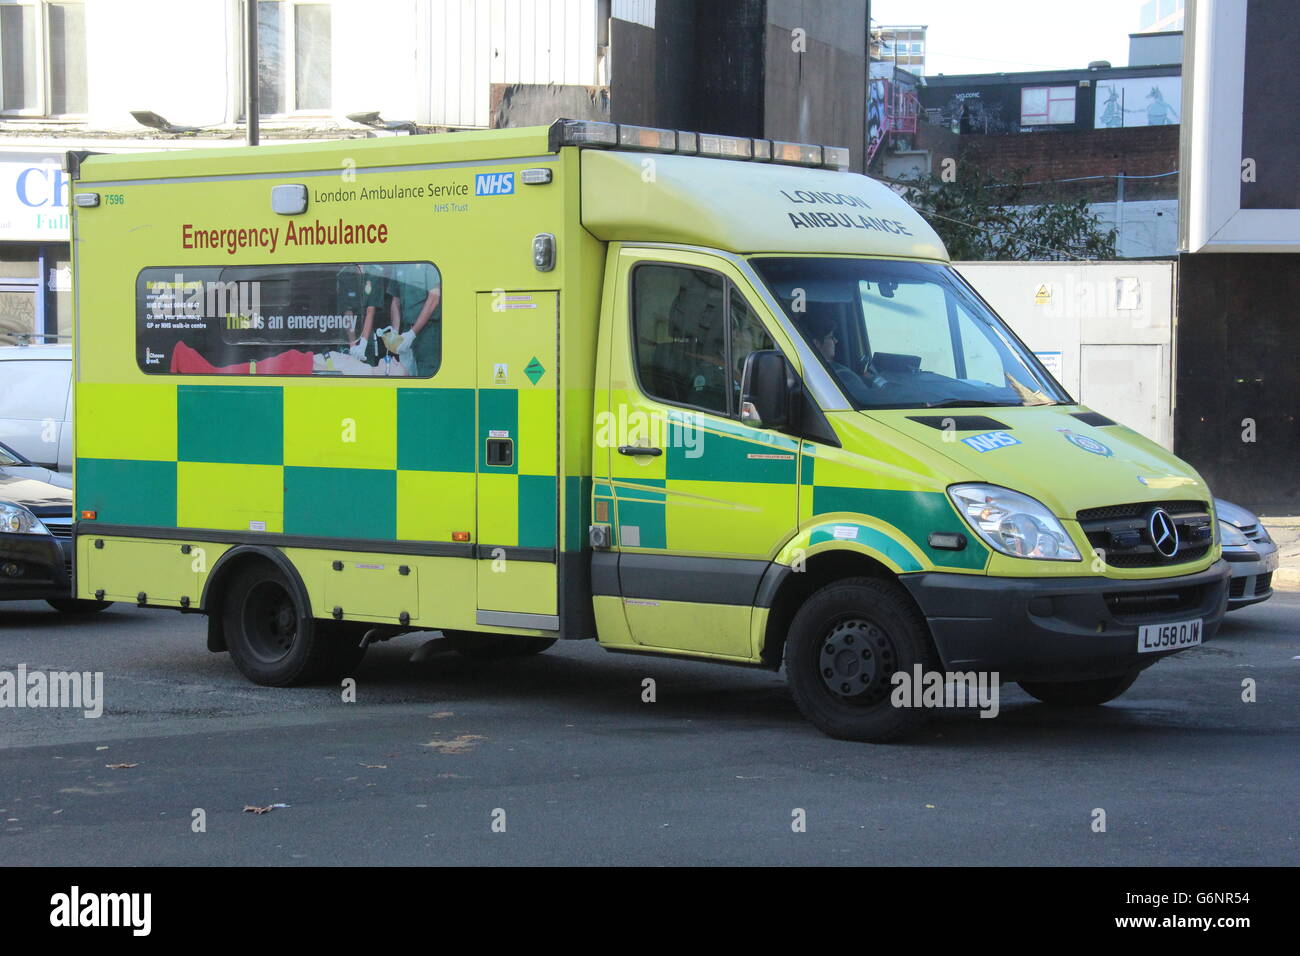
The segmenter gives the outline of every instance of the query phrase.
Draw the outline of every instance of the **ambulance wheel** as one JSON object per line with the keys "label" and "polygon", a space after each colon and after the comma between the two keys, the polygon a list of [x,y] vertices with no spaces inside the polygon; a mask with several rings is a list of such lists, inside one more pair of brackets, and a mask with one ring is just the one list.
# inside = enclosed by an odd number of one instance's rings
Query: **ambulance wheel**
{"label": "ambulance wheel", "polygon": [[109,607],[113,602],[84,599],[59,599],[47,599],[47,604],[61,613],[70,614],[87,614],[101,611]]}
{"label": "ambulance wheel", "polygon": [[304,615],[288,582],[280,571],[259,563],[236,572],[226,591],[222,613],[227,646],[237,668],[252,682],[268,686],[293,686],[314,682],[329,673],[339,644],[324,632],[332,622],[318,622]]}
{"label": "ambulance wheel", "polygon": [[891,677],[897,670],[910,674],[918,663],[926,673],[933,669],[936,658],[924,618],[901,587],[892,581],[863,577],[841,580],[825,586],[808,598],[793,618],[785,649],[786,677],[796,704],[804,717],[829,736],[855,741],[884,742],[896,740],[921,728],[927,715],[922,708],[893,706]]}
{"label": "ambulance wheel", "polygon": [[525,637],[444,630],[443,634],[451,641],[453,649],[462,656],[472,660],[494,660],[529,656],[544,652],[556,643],[555,638]]}
{"label": "ambulance wheel", "polygon": [[1019,682],[1022,689],[1043,703],[1060,706],[1093,706],[1102,704],[1121,696],[1136,680],[1140,672],[1135,671],[1118,677],[1068,682]]}

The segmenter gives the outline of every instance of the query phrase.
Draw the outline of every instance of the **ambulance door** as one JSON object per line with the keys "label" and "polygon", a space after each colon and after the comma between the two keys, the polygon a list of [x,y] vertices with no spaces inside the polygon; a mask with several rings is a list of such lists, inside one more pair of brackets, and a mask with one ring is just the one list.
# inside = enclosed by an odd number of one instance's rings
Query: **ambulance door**
{"label": "ambulance door", "polygon": [[758,428],[740,421],[740,378],[746,357],[755,350],[781,348],[735,272],[718,259],[683,251],[669,254],[625,250],[620,277],[624,314],[616,321],[610,409],[619,429],[610,462],[615,544],[619,553],[619,578],[628,628],[637,645],[739,658],[751,656],[751,613],[759,582],[773,556],[795,531],[798,519],[798,440],[779,432]]}
{"label": "ambulance door", "polygon": [[478,292],[476,306],[477,352],[477,524],[476,533],[477,623],[484,625],[558,630],[557,587],[558,498],[558,292],[549,291],[508,291]]}

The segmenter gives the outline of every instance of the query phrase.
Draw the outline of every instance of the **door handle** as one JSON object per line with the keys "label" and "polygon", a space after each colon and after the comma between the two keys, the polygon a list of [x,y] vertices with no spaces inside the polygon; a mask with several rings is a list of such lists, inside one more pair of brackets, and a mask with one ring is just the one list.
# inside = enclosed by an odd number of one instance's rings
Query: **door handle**
{"label": "door handle", "polygon": [[632,456],[645,456],[656,457],[662,455],[664,451],[660,448],[624,445],[618,447],[618,452],[623,455]]}

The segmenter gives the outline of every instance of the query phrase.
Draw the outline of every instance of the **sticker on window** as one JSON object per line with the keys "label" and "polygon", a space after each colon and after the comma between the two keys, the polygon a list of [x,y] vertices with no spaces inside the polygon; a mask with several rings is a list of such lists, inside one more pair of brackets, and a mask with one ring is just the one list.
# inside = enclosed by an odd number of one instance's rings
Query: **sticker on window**
{"label": "sticker on window", "polygon": [[431,377],[441,365],[442,285],[439,269],[429,262],[382,263],[287,264],[192,267],[152,267],[141,270],[136,282],[137,364],[147,374],[202,375]]}

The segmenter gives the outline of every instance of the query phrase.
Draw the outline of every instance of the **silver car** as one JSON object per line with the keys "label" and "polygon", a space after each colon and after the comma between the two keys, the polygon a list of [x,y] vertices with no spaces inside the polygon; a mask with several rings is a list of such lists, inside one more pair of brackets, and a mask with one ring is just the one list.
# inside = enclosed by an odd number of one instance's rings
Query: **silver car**
{"label": "silver car", "polygon": [[1231,571],[1228,611],[1236,610],[1268,599],[1272,594],[1272,575],[1278,565],[1277,547],[1255,514],[1235,504],[1216,498],[1214,503],[1218,518],[1223,557],[1229,564]]}

